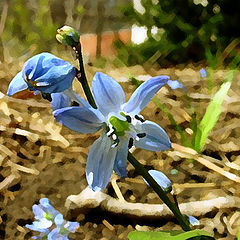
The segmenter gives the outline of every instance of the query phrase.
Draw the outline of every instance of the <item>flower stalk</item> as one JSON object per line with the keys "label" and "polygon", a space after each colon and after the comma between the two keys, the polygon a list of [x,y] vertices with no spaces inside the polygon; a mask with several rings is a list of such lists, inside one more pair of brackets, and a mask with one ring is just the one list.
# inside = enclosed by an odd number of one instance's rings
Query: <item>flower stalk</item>
{"label": "flower stalk", "polygon": [[[182,214],[176,205],[171,201],[167,195],[163,190],[143,166],[142,164],[138,162],[136,158],[129,152],[128,155],[128,161],[133,165],[136,170],[149,184],[157,194],[160,198],[169,208],[173,213],[177,219],[180,225],[184,231],[190,231],[191,229],[187,220]],[[81,83],[86,96],[89,103],[93,108],[97,108],[96,104],[91,91],[89,87],[85,72],[84,67],[81,48],[81,44],[79,41],[79,44],[74,48],[76,49],[72,48],[76,51],[77,57],[79,62],[80,70],[77,74],[77,77],[80,82]]]}
{"label": "flower stalk", "polygon": [[75,47],[73,47],[73,49],[76,53],[77,58],[79,62],[80,71],[77,72],[76,76],[79,81],[81,84],[83,88],[85,94],[89,103],[92,107],[96,109],[97,107],[94,99],[89,86],[86,76],[84,68],[83,60],[82,55],[81,44],[79,41],[79,44]]}

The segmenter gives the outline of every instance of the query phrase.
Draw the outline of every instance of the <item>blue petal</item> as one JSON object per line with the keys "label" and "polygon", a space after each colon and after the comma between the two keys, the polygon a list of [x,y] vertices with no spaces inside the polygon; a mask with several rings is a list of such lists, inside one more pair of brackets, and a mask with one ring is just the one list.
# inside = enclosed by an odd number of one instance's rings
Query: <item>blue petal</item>
{"label": "blue petal", "polygon": [[22,76],[25,80],[25,76],[29,79],[28,84],[29,89],[33,91],[38,90],[47,93],[52,93],[61,92],[70,87],[75,76],[76,71],[74,66],[67,62],[49,53],[41,53],[29,59],[25,64],[22,71]]}
{"label": "blue petal", "polygon": [[73,232],[74,233],[79,226],[79,223],[77,222],[72,222],[68,221],[64,226],[69,232]]}
{"label": "blue petal", "polygon": [[65,92],[60,92],[62,93],[52,93],[51,96],[52,99],[51,104],[53,111],[66,107],[69,107],[71,103],[71,102],[69,98],[66,94],[63,93]]}
{"label": "blue petal", "polygon": [[200,225],[200,221],[194,217],[192,216],[187,216],[189,223],[193,226],[195,226]]}
{"label": "blue petal", "polygon": [[200,76],[203,78],[206,78],[207,77],[207,73],[205,69],[203,67],[201,70],[200,68],[199,74],[200,72]]}
{"label": "blue petal", "polygon": [[118,84],[115,80],[108,76],[100,72],[97,72],[94,77],[93,80],[92,85],[92,89],[97,106],[100,111],[105,117],[108,113],[113,112],[115,112],[119,110],[120,110],[120,106],[125,102],[125,95],[123,90],[119,83]]}
{"label": "blue petal", "polygon": [[[172,183],[171,182],[166,175],[159,171],[155,170],[149,170],[148,172],[159,185],[163,190],[168,192],[171,191],[172,187]],[[148,182],[144,179],[145,183],[149,186]]]}
{"label": "blue petal", "polygon": [[19,92],[28,88],[28,86],[26,82],[24,80],[22,76],[22,72],[19,72],[12,80],[9,85],[7,93],[8,96],[11,96],[18,92]]}
{"label": "blue petal", "polygon": [[133,116],[140,113],[146,106],[152,98],[159,90],[161,87],[169,81],[169,77],[167,76],[156,76],[158,77],[153,77],[146,81],[137,88],[134,92],[131,97],[126,104],[124,104],[123,110]]}
{"label": "blue petal", "polygon": [[98,131],[102,126],[104,120],[102,114],[97,110],[92,108],[78,107],[68,107],[60,109],[59,109],[53,112],[53,114],[57,121],[64,125],[72,130],[82,133],[94,133]]}
{"label": "blue petal", "polygon": [[117,150],[116,158],[114,164],[114,171],[121,177],[126,177],[127,175],[126,165],[127,165],[128,146],[128,141],[123,139],[120,139],[120,143]]}
{"label": "blue petal", "polygon": [[117,148],[113,148],[111,147],[112,143],[110,138],[105,135],[107,134],[103,133],[93,144],[90,150],[87,161],[86,170],[86,174],[88,183],[90,188],[91,188],[95,191],[100,191],[100,190],[105,188],[107,185],[110,179],[113,169],[114,163],[116,156]]}
{"label": "blue petal", "polygon": [[32,206],[32,209],[35,216],[35,218],[39,220],[43,218],[45,213],[40,206],[39,206],[35,204]]}
{"label": "blue petal", "polygon": [[63,237],[60,233],[59,235],[60,229],[58,226],[57,228],[55,228],[48,234],[48,238],[46,239],[51,240],[63,240],[64,238],[63,239],[64,235]]}
{"label": "blue petal", "polygon": [[44,218],[39,221],[34,221],[32,225],[27,224],[26,227],[30,229],[30,230],[42,232],[46,232],[48,231],[48,227],[49,229],[52,225],[52,221],[48,220]]}
{"label": "blue petal", "polygon": [[171,87],[173,89],[184,88],[184,86],[180,83],[177,81],[168,80],[167,85],[168,83],[169,87]]}
{"label": "blue petal", "polygon": [[142,138],[139,139],[139,141],[134,141],[134,145],[138,148],[141,148],[152,151],[159,151],[166,150],[170,148],[171,148],[171,143],[169,138],[165,131],[158,125],[155,123],[150,121],[146,121],[141,124],[141,129],[138,130],[142,132],[140,133],[146,133],[146,136]]}
{"label": "blue petal", "polygon": [[62,225],[64,221],[63,217],[64,216],[60,213],[56,215],[54,219],[55,224],[58,225]]}

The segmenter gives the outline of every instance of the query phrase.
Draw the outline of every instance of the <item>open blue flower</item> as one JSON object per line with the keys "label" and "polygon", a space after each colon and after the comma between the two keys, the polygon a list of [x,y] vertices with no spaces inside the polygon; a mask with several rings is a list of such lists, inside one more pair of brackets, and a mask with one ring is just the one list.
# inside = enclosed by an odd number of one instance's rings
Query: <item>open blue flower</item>
{"label": "open blue flower", "polygon": [[[153,151],[168,150],[171,146],[169,138],[163,129],[155,123],[150,121],[145,121],[139,113],[143,110],[152,98],[163,85],[169,82],[169,76],[161,76],[153,77],[139,86],[128,101],[125,104],[125,95],[121,86],[114,80],[110,77],[102,73],[98,72],[94,77],[92,84],[92,90],[98,109],[94,109],[86,102],[80,107],[72,106],[74,107],[64,107],[64,102],[62,98],[61,104],[61,109],[57,109],[53,113],[57,121],[69,128],[80,133],[94,133],[103,128],[101,136],[94,142],[90,150],[87,161],[86,172],[87,180],[90,187],[95,191],[105,188],[109,181],[113,170],[122,177],[126,177],[126,162],[128,153],[128,149],[134,145],[137,147]],[[57,99],[55,99],[55,106],[57,106]],[[85,101],[82,98],[81,102]]]}
{"label": "open blue flower", "polygon": [[75,67],[69,63],[49,53],[43,53],[36,55],[29,59],[24,65],[22,71],[17,74],[10,83],[7,94],[10,96],[27,88],[32,91],[40,91],[44,93],[52,93],[61,92],[69,88],[72,84],[72,82],[75,76]]}
{"label": "open blue flower", "polygon": [[39,236],[34,236],[31,238],[36,239],[61,240],[67,240],[69,232],[75,232],[79,225],[77,222],[73,222],[67,221],[63,219],[63,215],[60,213],[52,206],[47,198],[42,198],[39,205],[34,204],[32,208],[35,215],[35,219],[38,221],[34,221],[31,225],[28,224],[25,226],[31,230],[40,232]]}

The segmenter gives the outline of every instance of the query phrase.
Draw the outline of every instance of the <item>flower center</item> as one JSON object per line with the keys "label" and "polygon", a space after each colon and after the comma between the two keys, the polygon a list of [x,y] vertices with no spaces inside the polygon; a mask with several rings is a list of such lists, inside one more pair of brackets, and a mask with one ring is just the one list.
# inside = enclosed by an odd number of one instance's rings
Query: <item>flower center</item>
{"label": "flower center", "polygon": [[121,120],[114,116],[112,116],[109,118],[109,122],[112,126],[114,130],[114,133],[118,136],[124,136],[125,132],[125,131],[129,130],[129,123],[126,121]]}

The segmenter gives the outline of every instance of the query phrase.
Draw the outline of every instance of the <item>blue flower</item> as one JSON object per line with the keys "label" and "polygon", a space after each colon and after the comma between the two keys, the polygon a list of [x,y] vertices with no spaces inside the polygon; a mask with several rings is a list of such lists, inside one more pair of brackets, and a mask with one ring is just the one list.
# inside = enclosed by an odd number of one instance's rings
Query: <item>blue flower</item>
{"label": "blue flower", "polygon": [[[143,110],[152,98],[164,84],[169,83],[169,76],[161,76],[153,77],[139,86],[128,101],[125,104],[125,95],[123,90],[119,84],[110,77],[102,73],[96,73],[92,83],[92,90],[98,109],[94,109],[82,99],[82,107],[69,107],[66,101],[61,100],[61,109],[57,109],[53,113],[57,121],[69,128],[80,133],[94,133],[103,128],[101,136],[93,143],[88,156],[86,170],[86,176],[89,185],[95,192],[105,188],[109,181],[113,170],[122,177],[127,176],[126,167],[126,162],[128,153],[128,149],[134,145],[137,147],[153,151],[158,151],[170,149],[171,144],[168,136],[162,128],[155,123],[144,119],[139,113]],[[54,106],[58,106],[56,97]],[[64,101],[66,104],[64,108]]]}
{"label": "blue flower", "polygon": [[27,88],[32,91],[40,91],[44,93],[52,93],[61,92],[69,88],[72,84],[72,82],[75,76],[75,67],[69,63],[49,53],[43,53],[36,55],[29,59],[24,65],[22,71],[17,74],[10,83],[7,94],[10,96]]}
{"label": "blue flower", "polygon": [[205,69],[203,68],[201,68],[199,72],[200,74],[201,79],[202,78],[206,78],[207,77],[207,73]]}
{"label": "blue flower", "polygon": [[[155,170],[149,170],[148,172],[159,185],[165,192],[171,192],[172,188],[172,184],[171,182],[166,175],[159,171]],[[144,179],[145,183],[149,186],[148,182]]]}
{"label": "blue flower", "polygon": [[33,212],[35,215],[35,219],[38,221],[34,221],[31,225],[28,224],[25,226],[31,230],[40,232],[41,233],[37,236],[31,237],[34,239],[39,239],[58,240],[62,239],[63,240],[67,240],[69,232],[75,232],[75,231],[79,226],[80,225],[76,222],[72,222],[66,221],[63,219],[63,215],[56,210],[54,208],[49,202],[50,201],[46,198],[42,198],[39,205],[33,205],[32,210],[33,208]]}

